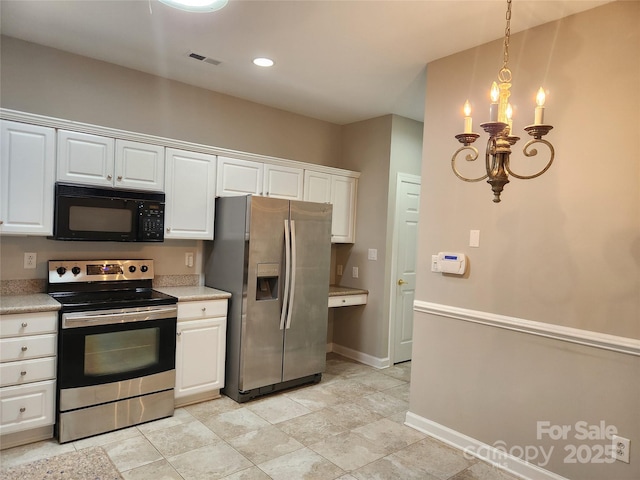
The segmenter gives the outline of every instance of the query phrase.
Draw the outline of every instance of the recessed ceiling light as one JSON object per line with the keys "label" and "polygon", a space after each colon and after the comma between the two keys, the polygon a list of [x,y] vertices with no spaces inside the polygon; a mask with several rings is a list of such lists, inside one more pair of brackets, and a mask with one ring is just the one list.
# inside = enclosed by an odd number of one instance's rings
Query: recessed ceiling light
{"label": "recessed ceiling light", "polygon": [[274,61],[268,58],[261,57],[253,59],[253,62],[255,65],[263,67],[270,67],[274,65]]}
{"label": "recessed ceiling light", "polygon": [[224,7],[228,2],[228,0],[159,0],[160,2],[177,9],[193,12],[201,12],[203,13],[216,11]]}

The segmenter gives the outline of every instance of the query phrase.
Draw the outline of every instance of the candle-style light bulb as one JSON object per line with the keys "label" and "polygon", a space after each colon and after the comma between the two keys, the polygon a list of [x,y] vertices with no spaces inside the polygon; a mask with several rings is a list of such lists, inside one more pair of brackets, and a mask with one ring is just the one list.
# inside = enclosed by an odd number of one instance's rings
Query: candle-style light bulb
{"label": "candle-style light bulb", "polygon": [[496,122],[498,118],[498,111],[499,89],[497,83],[494,81],[492,84],[490,92],[491,103],[490,106],[490,122]]}
{"label": "candle-style light bulb", "polygon": [[537,107],[536,105],[535,111],[534,124],[537,125],[543,124],[544,120],[544,105],[546,97],[544,89],[540,87],[536,96],[536,101]]}
{"label": "candle-style light bulb", "polygon": [[472,133],[472,128],[471,107],[469,101],[467,100],[464,105],[463,109],[465,117],[464,118],[464,133]]}
{"label": "candle-style light bulb", "polygon": [[513,109],[510,103],[507,105],[506,112],[507,121],[509,132],[509,134],[511,134],[513,127],[513,122],[512,118],[513,114]]}
{"label": "candle-style light bulb", "polygon": [[492,103],[497,103],[499,99],[499,89],[497,83],[494,81],[491,88],[490,95]]}

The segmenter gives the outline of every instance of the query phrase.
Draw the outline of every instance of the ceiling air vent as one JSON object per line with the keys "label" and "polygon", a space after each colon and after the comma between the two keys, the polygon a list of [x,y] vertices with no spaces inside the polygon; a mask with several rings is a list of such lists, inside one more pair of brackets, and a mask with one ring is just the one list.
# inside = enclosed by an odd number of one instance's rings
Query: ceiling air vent
{"label": "ceiling air vent", "polygon": [[218,60],[208,57],[192,52],[187,56],[196,60],[205,62],[206,63],[216,66],[221,64],[222,62]]}

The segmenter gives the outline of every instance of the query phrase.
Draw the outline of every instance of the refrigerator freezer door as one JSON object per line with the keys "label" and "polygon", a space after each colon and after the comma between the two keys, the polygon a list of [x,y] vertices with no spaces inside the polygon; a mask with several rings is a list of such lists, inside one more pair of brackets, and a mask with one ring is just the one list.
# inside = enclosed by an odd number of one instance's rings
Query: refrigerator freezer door
{"label": "refrigerator freezer door", "polygon": [[327,303],[330,271],[332,205],[326,204],[291,201],[292,238],[295,243],[292,247],[292,263],[296,266],[291,278],[296,280],[291,285],[293,301],[290,307],[292,313],[285,330],[284,359],[282,381],[287,381],[323,372],[325,368],[326,358],[326,344],[328,313]]}
{"label": "refrigerator freezer door", "polygon": [[[285,270],[283,260],[285,234],[284,225],[289,216],[289,201],[255,196],[250,198],[250,205],[248,221],[248,255],[247,264],[246,307],[243,311],[242,320],[239,391],[247,391],[282,381],[282,362],[283,332],[280,328],[280,324]],[[266,287],[267,278],[276,294],[265,295],[261,291]],[[277,275],[269,273],[273,265],[281,265]]]}

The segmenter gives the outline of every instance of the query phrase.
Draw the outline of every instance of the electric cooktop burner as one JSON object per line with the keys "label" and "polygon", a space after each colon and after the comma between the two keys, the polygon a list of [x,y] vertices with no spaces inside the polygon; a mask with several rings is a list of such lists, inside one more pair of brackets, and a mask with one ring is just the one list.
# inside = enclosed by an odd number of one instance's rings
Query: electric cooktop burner
{"label": "electric cooktop burner", "polygon": [[150,289],[134,289],[136,290],[70,293],[50,293],[50,295],[63,305],[64,310],[68,310],[72,308],[85,310],[89,308],[94,309],[117,308],[125,308],[155,305],[164,305],[175,304],[177,299],[169,295]]}

